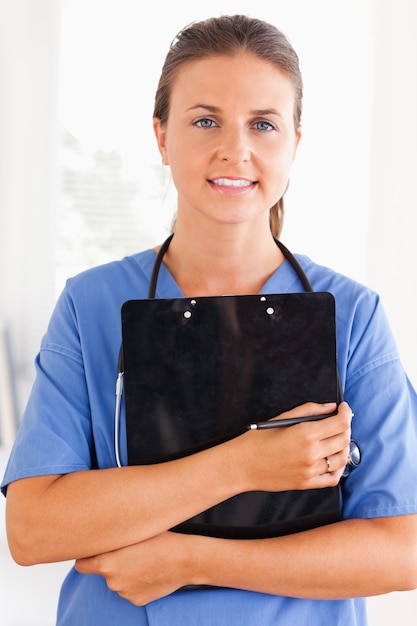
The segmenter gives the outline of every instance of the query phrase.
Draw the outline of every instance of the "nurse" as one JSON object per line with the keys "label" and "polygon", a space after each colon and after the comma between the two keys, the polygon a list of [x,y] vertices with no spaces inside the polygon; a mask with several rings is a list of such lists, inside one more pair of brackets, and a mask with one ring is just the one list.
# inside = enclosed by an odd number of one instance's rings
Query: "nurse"
{"label": "nurse", "polygon": [[[315,290],[332,292],[336,300],[338,364],[346,402],[336,405],[305,404],[279,417],[338,413],[324,420],[274,430],[248,432],[228,442],[182,459],[145,467],[116,466],[113,447],[114,369],[120,345],[120,306],[128,299],[146,297],[157,247],[85,272],[69,280],[58,302],[36,360],[37,377],[2,485],[7,497],[7,525],[11,553],[21,565],[64,560],[76,560],[63,585],[56,624],[219,626],[308,624],[314,626],[326,624],[367,625],[364,596],[417,587],[417,398],[404,372],[378,296],[365,287],[299,254],[295,255]],[[273,239],[281,235],[284,196],[301,135],[302,84],[297,55],[284,35],[270,24],[243,16],[223,16],[190,25],[177,36],[167,55],[155,98],[154,129],[162,160],[170,169],[178,195],[174,236],[164,256],[157,287],[157,297],[302,292],[304,285]],[[338,484],[347,463],[351,438],[358,442],[363,458],[342,484],[342,521],[284,537],[256,540],[230,540],[173,533],[168,529],[204,510],[242,492],[317,489]],[[186,585],[207,585],[199,590],[183,590]]]}

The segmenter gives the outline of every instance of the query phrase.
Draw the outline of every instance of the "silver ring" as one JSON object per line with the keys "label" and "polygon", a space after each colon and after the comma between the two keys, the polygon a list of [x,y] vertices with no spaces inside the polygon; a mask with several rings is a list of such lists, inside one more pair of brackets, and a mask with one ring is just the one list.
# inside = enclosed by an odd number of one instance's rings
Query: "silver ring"
{"label": "silver ring", "polygon": [[326,455],[325,459],[327,466],[327,473],[331,473],[331,464],[328,457]]}

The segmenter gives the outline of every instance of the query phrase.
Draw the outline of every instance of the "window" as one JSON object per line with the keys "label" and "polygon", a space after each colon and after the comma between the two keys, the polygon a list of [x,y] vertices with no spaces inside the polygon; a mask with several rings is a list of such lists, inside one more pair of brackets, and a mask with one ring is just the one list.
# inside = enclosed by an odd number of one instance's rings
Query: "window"
{"label": "window", "polygon": [[60,95],[60,183],[57,243],[57,292],[61,291],[66,278],[88,267],[119,258],[156,244],[168,235],[175,207],[175,201],[171,194],[168,171],[162,165],[152,131],[152,110],[156,81],[164,58],[139,34],[144,17],[143,8],[134,0],[111,0],[104,3],[97,0],[63,0],[61,20]]}

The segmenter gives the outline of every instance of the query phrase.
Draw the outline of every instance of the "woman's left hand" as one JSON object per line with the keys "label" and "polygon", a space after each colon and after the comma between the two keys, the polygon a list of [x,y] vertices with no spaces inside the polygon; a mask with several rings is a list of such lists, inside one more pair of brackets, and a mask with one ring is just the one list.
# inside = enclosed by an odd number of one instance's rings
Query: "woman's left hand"
{"label": "woman's left hand", "polygon": [[179,588],[191,582],[187,580],[189,557],[189,547],[194,537],[172,532],[165,532],[148,540],[107,553],[77,560],[75,566],[78,572],[86,574],[98,574],[104,577],[109,588],[132,603],[141,606],[172,593]]}
{"label": "woman's left hand", "polygon": [[[244,589],[263,593],[315,599],[344,599],[359,596],[379,595],[393,589],[404,590],[415,589],[417,584],[415,561],[417,557],[417,515],[404,515],[398,517],[359,519],[348,520],[307,531],[270,539],[242,541],[166,532],[139,543],[104,554],[76,561],[76,570],[86,574],[97,574],[104,577],[109,587],[131,603],[141,606],[170,594],[185,585],[197,584]],[[349,567],[344,567],[347,552],[351,556]],[[323,546],[326,546],[326,559],[323,559]],[[329,568],[336,575],[329,576]]]}

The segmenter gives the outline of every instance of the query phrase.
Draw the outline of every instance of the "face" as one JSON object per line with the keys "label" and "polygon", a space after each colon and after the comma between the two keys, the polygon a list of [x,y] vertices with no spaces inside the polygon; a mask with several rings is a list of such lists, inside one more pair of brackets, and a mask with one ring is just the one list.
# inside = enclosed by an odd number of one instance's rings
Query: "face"
{"label": "face", "polygon": [[291,81],[273,64],[245,53],[234,56],[212,57],[187,63],[180,70],[172,86],[168,122],[163,126],[157,118],[154,127],[163,162],[170,166],[172,178],[178,192],[178,219],[208,220],[224,224],[248,223],[256,220],[268,223],[270,209],[285,192],[301,131],[293,127],[294,95]]}

